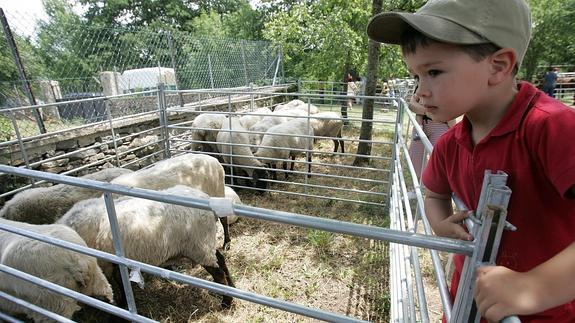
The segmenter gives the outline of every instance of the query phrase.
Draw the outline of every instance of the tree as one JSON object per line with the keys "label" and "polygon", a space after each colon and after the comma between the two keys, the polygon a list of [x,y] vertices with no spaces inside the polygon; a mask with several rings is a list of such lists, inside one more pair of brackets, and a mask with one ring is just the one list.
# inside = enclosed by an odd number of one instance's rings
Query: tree
{"label": "tree", "polygon": [[575,55],[575,0],[528,0],[532,13],[533,25],[531,41],[520,72],[520,77],[530,81],[541,75],[536,75],[538,66],[547,66],[564,63],[573,64]]}
{"label": "tree", "polygon": [[[360,132],[360,140],[366,140],[359,142],[356,156],[353,163],[354,166],[361,166],[369,163],[371,152],[371,145],[373,122],[367,120],[373,120],[374,103],[373,99],[363,99],[362,119],[363,119]],[[378,74],[379,52],[380,46],[378,42],[369,39],[368,54],[368,63],[366,84],[365,93],[366,96],[374,96],[377,82]],[[373,0],[372,9],[372,16],[379,14],[381,12],[382,0]]]}
{"label": "tree", "polygon": [[348,1],[328,0],[303,2],[292,5],[289,12],[279,12],[273,15],[265,25],[263,34],[265,38],[279,45],[283,50],[286,69],[301,78],[320,80],[339,80],[342,74],[346,73],[346,66],[352,66],[363,69],[365,64],[367,38],[365,34],[365,26],[369,17],[369,4],[367,0],[352,0]]}
{"label": "tree", "polygon": [[209,12],[214,11],[219,14],[234,12],[238,9],[241,4],[247,2],[247,0],[238,1],[234,0],[129,0],[79,0],[79,2],[87,7],[85,18],[92,24],[108,27],[146,27],[153,26],[157,28],[172,28],[183,31],[193,31],[193,20],[201,15],[202,12]]}

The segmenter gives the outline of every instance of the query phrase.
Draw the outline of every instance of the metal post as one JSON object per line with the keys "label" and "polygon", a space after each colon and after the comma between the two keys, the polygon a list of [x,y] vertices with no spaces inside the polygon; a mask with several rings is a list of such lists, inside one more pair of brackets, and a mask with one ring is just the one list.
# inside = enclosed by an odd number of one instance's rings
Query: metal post
{"label": "metal post", "polygon": [[242,59],[244,71],[245,82],[246,88],[249,84],[249,81],[247,72],[247,68],[245,54],[245,41],[242,40],[241,43],[241,49]]}
{"label": "metal post", "polygon": [[[117,218],[114,206],[112,195],[110,192],[104,192],[104,198],[112,235],[115,254],[119,257],[124,258],[124,250],[122,246],[121,237],[118,226]],[[134,297],[130,282],[128,273],[127,266],[123,264],[119,264],[119,269],[129,311],[133,314],[137,314],[137,311]]]}
{"label": "metal post", "polygon": [[116,167],[121,167],[120,160],[118,153],[118,146],[115,134],[115,132],[112,120],[113,119],[109,106],[109,100],[106,98],[104,101],[107,106],[106,109],[107,116],[110,129],[112,137],[113,144],[116,163]]}
{"label": "metal post", "polygon": [[168,121],[168,117],[166,109],[165,96],[165,87],[164,83],[158,83],[158,105],[159,119],[162,139],[164,143],[164,159],[171,158],[169,139]]}
{"label": "metal post", "polygon": [[[12,123],[15,131],[16,137],[17,135],[18,144],[22,153],[22,156],[26,165],[26,168],[31,169],[30,165],[30,161],[23,143],[22,137],[20,133],[19,128],[17,124],[16,119],[14,115],[14,112],[11,111],[8,115],[8,116]],[[34,187],[35,182],[35,178],[29,178],[31,185],[33,185]]]}
{"label": "metal post", "polygon": [[470,232],[474,238],[475,244],[475,250],[471,256],[466,257],[462,271],[455,302],[453,308],[451,322],[462,322],[462,320],[470,322],[479,322],[480,317],[473,297],[476,277],[475,270],[479,265],[486,263],[494,263],[503,231],[506,223],[507,208],[511,194],[511,190],[506,186],[507,174],[500,172],[493,174],[488,169],[485,174],[481,193],[476,213],[476,218],[477,222],[473,224],[473,228]]}
{"label": "metal post", "polygon": [[275,67],[274,75],[272,83],[272,86],[275,86],[278,72],[280,65],[281,57],[281,53],[280,53],[277,58],[276,69]]}
{"label": "metal post", "polygon": [[[170,32],[168,30],[167,32],[168,42],[170,53],[172,67],[174,71],[175,80],[176,86],[176,90],[180,90],[178,75],[176,67],[175,48],[174,50],[173,38]],[[184,107],[184,101],[182,92],[178,92],[179,97],[180,101],[180,107]]]}
{"label": "metal post", "polygon": [[209,75],[210,79],[211,89],[214,89],[214,84],[213,73],[212,69],[211,58],[210,54],[207,54],[208,61]]}
{"label": "metal post", "polygon": [[[20,56],[9,25],[4,12],[2,8],[0,8],[0,20],[2,24],[8,46],[10,47],[14,61],[15,62],[24,91],[29,99],[30,105],[36,105],[35,99],[31,90],[30,84],[27,78],[25,70],[20,58]],[[33,108],[33,112],[36,120],[39,131],[41,134],[46,133],[46,129],[40,114],[38,108]]]}
{"label": "metal post", "polygon": [[229,154],[229,161],[230,167],[229,165],[230,173],[230,182],[233,187],[234,183],[234,178],[233,155],[233,143],[232,136],[233,138],[232,127],[232,111],[231,98],[231,94],[228,94],[228,110],[229,132],[229,141],[230,147],[228,152]]}

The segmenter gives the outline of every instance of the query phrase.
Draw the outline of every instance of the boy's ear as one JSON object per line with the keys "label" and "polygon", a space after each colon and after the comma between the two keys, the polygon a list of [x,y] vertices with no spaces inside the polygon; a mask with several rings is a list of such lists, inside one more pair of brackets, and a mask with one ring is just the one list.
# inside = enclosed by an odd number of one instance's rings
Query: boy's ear
{"label": "boy's ear", "polygon": [[513,77],[514,75],[514,69],[517,62],[517,57],[515,52],[510,48],[503,48],[492,54],[490,58],[491,70],[491,75],[489,79],[489,84],[494,85],[498,84],[505,80],[510,76]]}

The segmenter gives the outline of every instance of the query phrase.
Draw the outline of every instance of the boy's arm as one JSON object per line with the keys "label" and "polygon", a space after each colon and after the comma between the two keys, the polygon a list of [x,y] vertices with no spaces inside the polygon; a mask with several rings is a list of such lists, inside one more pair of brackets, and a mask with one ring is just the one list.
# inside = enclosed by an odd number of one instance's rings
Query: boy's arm
{"label": "boy's arm", "polygon": [[439,236],[465,240],[469,241],[473,239],[470,234],[466,232],[462,225],[462,221],[467,217],[468,212],[461,212],[453,213],[450,195],[446,194],[447,195],[439,194],[428,190],[426,191],[425,206],[425,213],[435,234]]}
{"label": "boy's arm", "polygon": [[499,321],[503,318],[510,315],[524,315],[538,313],[550,308],[558,306],[575,299],[575,246],[574,242],[554,257],[527,272],[517,272],[501,266],[487,266],[478,268],[475,295],[476,302],[481,315],[491,321]]}

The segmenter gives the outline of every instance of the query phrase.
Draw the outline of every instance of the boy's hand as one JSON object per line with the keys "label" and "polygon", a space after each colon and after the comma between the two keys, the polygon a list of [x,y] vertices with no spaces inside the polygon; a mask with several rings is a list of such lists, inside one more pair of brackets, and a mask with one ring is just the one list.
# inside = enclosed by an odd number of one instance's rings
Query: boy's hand
{"label": "boy's hand", "polygon": [[475,291],[475,298],[478,309],[482,316],[490,322],[498,322],[507,316],[534,313],[541,310],[537,305],[541,303],[538,298],[540,295],[536,282],[529,278],[529,274],[517,272],[502,266],[485,266],[479,267],[476,271],[477,277]]}
{"label": "boy's hand", "polygon": [[467,218],[471,211],[460,211],[462,212],[457,212],[446,218],[441,221],[433,226],[434,231],[436,235],[444,237],[459,239],[469,241],[471,241],[473,238],[464,228],[462,224],[463,220]]}

